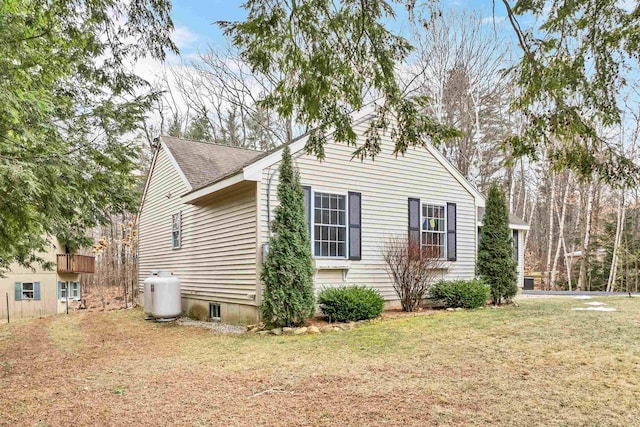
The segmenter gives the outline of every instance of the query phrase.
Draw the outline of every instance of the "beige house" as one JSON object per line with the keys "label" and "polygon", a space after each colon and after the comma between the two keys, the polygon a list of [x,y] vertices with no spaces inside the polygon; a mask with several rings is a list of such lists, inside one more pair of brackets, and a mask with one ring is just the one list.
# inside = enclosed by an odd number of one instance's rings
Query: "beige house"
{"label": "beige house", "polygon": [[67,253],[64,246],[59,243],[57,239],[51,239],[47,252],[40,254],[44,261],[53,264],[52,270],[46,270],[36,264],[33,269],[24,268],[16,264],[11,265],[10,269],[0,281],[0,322],[12,321],[20,319],[36,318],[66,312],[67,302],[81,299],[81,288],[79,278],[79,273],[95,273],[95,262],[94,257]]}
{"label": "beige house", "polygon": [[[245,149],[162,136],[159,140],[145,188],[139,216],[139,259],[140,283],[154,270],[169,270],[181,279],[183,310],[187,314],[241,323],[257,320],[262,291],[259,275],[263,256],[268,247],[274,210],[277,205],[278,167],[281,157],[281,149],[266,153]],[[433,147],[410,149],[404,156],[394,157],[392,140],[384,140],[381,154],[374,160],[351,160],[353,148],[329,141],[325,148],[327,157],[322,162],[304,152],[305,136],[289,145],[305,190],[305,202],[316,272],[315,281],[316,288],[349,284],[365,285],[378,289],[391,306],[398,303],[383,261],[381,249],[386,238],[410,234],[441,254],[447,263],[441,277],[449,279],[469,279],[475,276],[479,219],[478,212],[485,204],[483,196]],[[358,134],[363,135],[373,110],[363,110],[354,117]],[[525,241],[522,234],[527,227],[521,221],[512,225],[519,242]],[[522,276],[522,248],[517,251]]]}

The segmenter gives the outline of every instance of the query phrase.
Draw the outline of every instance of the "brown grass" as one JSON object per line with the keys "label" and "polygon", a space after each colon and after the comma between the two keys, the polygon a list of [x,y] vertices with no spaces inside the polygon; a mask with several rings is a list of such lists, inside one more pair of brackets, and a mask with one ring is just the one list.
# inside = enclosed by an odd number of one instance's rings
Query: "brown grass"
{"label": "brown grass", "polygon": [[620,310],[614,313],[570,311],[584,302],[565,299],[527,300],[514,307],[399,318],[367,325],[351,331],[311,336],[220,336],[203,329],[145,322],[139,309],[102,313],[80,313],[0,326],[0,424],[13,425],[310,425],[640,425],[640,299],[610,298],[601,300]]}

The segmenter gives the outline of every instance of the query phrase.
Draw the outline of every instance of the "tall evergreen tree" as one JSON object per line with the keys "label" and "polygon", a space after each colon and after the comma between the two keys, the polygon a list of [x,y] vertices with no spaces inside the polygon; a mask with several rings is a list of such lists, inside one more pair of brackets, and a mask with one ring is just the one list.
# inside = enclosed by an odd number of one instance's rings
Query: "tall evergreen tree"
{"label": "tall evergreen tree", "polygon": [[207,116],[203,114],[192,121],[184,135],[185,138],[193,140],[206,142],[210,142],[214,139],[212,134],[210,125]]}
{"label": "tall evergreen tree", "polygon": [[178,52],[170,37],[173,26],[170,16],[170,1],[56,0],[42,1],[4,0],[0,4],[0,275],[14,262],[30,268],[31,264],[51,265],[38,254],[46,250],[51,236],[57,236],[70,250],[94,242],[85,232],[89,228],[108,222],[111,214],[135,210],[139,197],[136,178],[132,171],[138,168],[139,145],[129,137],[140,129],[146,112],[159,96],[145,81],[133,73],[131,63],[146,56],[163,61],[167,52]]}
{"label": "tall evergreen tree", "polygon": [[500,304],[505,300],[510,300],[517,292],[517,263],[513,254],[513,243],[509,226],[509,214],[506,199],[498,185],[494,183],[490,189],[487,201],[480,238],[478,254],[477,271],[479,275],[486,283],[490,285],[492,298],[495,304]]}
{"label": "tall evergreen tree", "polygon": [[293,164],[289,147],[285,146],[279,170],[278,198],[281,204],[275,209],[275,216],[272,227],[274,234],[269,243],[269,250],[263,265],[261,277],[264,288],[264,296],[261,308],[262,319],[269,326],[291,326],[304,324],[305,319],[313,315],[315,310],[315,299],[312,286],[313,268],[308,229],[304,211],[304,195],[300,182],[299,173]]}
{"label": "tall evergreen tree", "polygon": [[228,111],[227,115],[223,118],[223,122],[224,126],[222,130],[224,144],[239,147],[243,146],[243,140],[240,125],[238,122],[238,111],[236,106],[232,106]]}

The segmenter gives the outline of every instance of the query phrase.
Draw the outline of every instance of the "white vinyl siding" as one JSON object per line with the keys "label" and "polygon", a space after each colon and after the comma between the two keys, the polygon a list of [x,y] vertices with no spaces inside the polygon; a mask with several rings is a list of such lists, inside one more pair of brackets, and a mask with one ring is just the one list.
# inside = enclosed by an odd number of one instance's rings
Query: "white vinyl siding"
{"label": "white vinyl siding", "polygon": [[521,230],[517,230],[519,242],[518,243],[518,264],[517,268],[518,282],[518,287],[521,288],[524,286],[524,247],[525,233],[528,231]]}
{"label": "white vinyl siding", "polygon": [[[301,152],[293,153],[294,160],[300,171],[302,185],[311,187],[312,191],[346,195],[347,191],[361,192],[361,241],[362,260],[350,260],[347,275],[336,269],[318,270],[315,281],[316,290],[325,285],[355,284],[376,287],[387,301],[398,302],[384,264],[381,249],[386,239],[392,236],[406,237],[408,232],[408,198],[419,198],[421,203],[443,205],[449,202],[457,203],[457,261],[448,263],[449,267],[442,276],[449,279],[471,279],[475,274],[476,240],[476,209],[474,196],[447,171],[438,160],[423,148],[409,149],[405,155],[392,155],[393,145],[387,138],[382,141],[382,153],[374,160],[350,160],[354,147],[333,143],[330,139],[325,148],[327,157],[321,162],[314,157]],[[269,242],[268,220],[273,220],[274,209],[277,204],[278,163],[263,170],[261,189],[260,211],[261,242]],[[359,125],[356,130],[359,135],[363,135],[367,125]]]}
{"label": "white vinyl siding", "polygon": [[[181,279],[182,296],[202,300],[252,305],[256,303],[251,296],[256,294],[256,247],[257,243],[256,182],[241,183],[211,196],[208,202],[197,205],[183,204],[180,197],[187,189],[165,152],[161,150],[157,155],[139,221],[139,280],[141,284],[152,270],[169,270]],[[172,233],[172,215],[181,210],[181,249],[177,251],[167,242]]]}

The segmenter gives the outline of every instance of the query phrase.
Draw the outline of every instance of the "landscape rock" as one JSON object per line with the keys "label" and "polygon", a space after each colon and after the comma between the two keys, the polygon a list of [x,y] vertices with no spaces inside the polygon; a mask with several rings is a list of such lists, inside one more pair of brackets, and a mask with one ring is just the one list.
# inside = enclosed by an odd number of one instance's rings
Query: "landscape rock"
{"label": "landscape rock", "polygon": [[308,332],[312,334],[316,334],[320,333],[320,329],[316,326],[311,326],[308,328]]}
{"label": "landscape rock", "polygon": [[270,333],[270,331],[264,330],[260,331],[258,331],[257,334],[261,336],[262,336],[266,335]]}
{"label": "landscape rock", "polygon": [[282,328],[282,333],[285,334],[293,334],[294,330],[294,328],[289,327],[286,327]]}
{"label": "landscape rock", "polygon": [[282,334],[283,333],[283,329],[281,328],[275,328],[271,330],[270,329],[271,334],[278,336]]}
{"label": "landscape rock", "polygon": [[450,308],[446,308],[446,311],[451,312],[455,311],[454,308],[448,307]]}
{"label": "landscape rock", "polygon": [[299,327],[301,328],[296,328],[293,333],[296,335],[301,335],[307,333],[307,327]]}
{"label": "landscape rock", "polygon": [[324,325],[319,329],[321,333],[331,332],[335,329],[334,328],[332,325]]}

